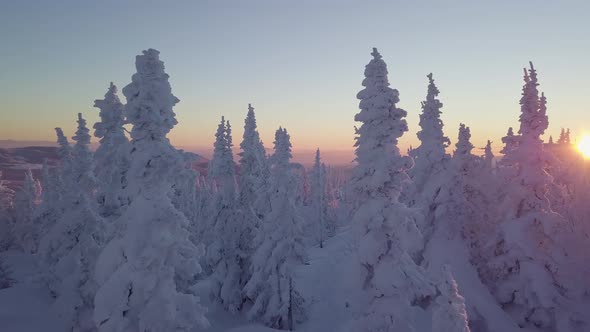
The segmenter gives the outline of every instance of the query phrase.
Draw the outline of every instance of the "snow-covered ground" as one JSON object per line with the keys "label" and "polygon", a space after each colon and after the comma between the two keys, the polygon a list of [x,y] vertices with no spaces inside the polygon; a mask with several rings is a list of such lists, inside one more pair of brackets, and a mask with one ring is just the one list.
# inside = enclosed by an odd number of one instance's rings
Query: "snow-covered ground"
{"label": "snow-covered ground", "polygon": [[[297,284],[301,286],[301,290],[308,303],[308,319],[297,327],[297,331],[313,332],[342,331],[353,316],[359,293],[357,265],[353,255],[353,240],[350,231],[345,230],[327,241],[324,248],[315,247],[310,250],[309,264],[300,267],[297,272]],[[37,268],[36,257],[15,251],[1,253],[0,258],[10,271],[15,283],[12,287],[0,291],[0,317],[1,331],[18,332],[61,332],[65,330],[64,325],[51,312],[52,300],[46,288],[36,282]],[[202,303],[208,308],[207,317],[211,325],[206,332],[253,332],[278,331],[248,321],[243,316],[229,314],[209,298],[209,281],[202,281],[196,288]]]}
{"label": "snow-covered ground", "polygon": [[61,323],[51,312],[51,306],[52,300],[48,291],[42,286],[35,282],[35,277],[38,272],[35,258],[29,255],[13,251],[1,253],[0,258],[11,273],[11,277],[15,282],[13,286],[6,289],[0,290],[0,325],[2,331],[13,332],[36,332],[40,331],[55,332],[60,332],[66,329]]}
{"label": "snow-covered ground", "polygon": [[427,263],[428,270],[432,275],[436,275],[443,264],[447,264],[451,266],[453,275],[458,283],[460,292],[464,296],[471,327],[473,331],[484,332],[492,332],[496,331],[509,332],[521,331],[512,320],[499,306],[486,287],[482,284],[477,272],[473,266],[469,261],[469,254],[464,242],[458,239],[452,240],[447,238],[439,232],[433,236],[426,251]]}

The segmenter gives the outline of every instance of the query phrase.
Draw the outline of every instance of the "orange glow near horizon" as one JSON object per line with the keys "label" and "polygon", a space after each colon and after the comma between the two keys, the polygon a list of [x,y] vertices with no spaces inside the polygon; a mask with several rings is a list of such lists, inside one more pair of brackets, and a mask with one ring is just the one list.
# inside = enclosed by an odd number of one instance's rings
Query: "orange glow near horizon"
{"label": "orange glow near horizon", "polygon": [[577,148],[579,152],[583,155],[585,159],[590,159],[590,136],[586,134],[584,134],[580,139],[577,145]]}

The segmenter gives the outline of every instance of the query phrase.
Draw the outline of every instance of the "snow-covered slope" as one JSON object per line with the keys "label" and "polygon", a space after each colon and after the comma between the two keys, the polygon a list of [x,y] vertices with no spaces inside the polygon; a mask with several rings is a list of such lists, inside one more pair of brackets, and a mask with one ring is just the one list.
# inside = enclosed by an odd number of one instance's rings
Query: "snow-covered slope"
{"label": "snow-covered slope", "polygon": [[[309,264],[299,267],[297,271],[297,284],[301,285],[303,294],[308,301],[308,320],[297,327],[298,331],[312,332],[343,331],[352,317],[359,298],[358,272],[356,268],[356,261],[353,257],[353,241],[351,232],[346,230],[327,241],[324,248],[311,248],[309,258]],[[11,272],[12,277],[18,282],[12,287],[0,291],[0,319],[2,331],[35,332],[41,331],[50,332],[60,332],[64,330],[63,324],[52,315],[50,307],[52,302],[47,290],[41,285],[35,283],[37,270],[35,257],[13,251],[3,253],[0,257]],[[248,321],[242,315],[232,315],[226,312],[219,306],[209,300],[210,283],[204,280],[196,288],[204,305],[208,308],[207,316],[212,326],[204,331],[211,332],[266,332],[276,331]]]}
{"label": "snow-covered slope", "polygon": [[435,277],[440,273],[442,265],[447,264],[451,266],[453,275],[459,286],[459,290],[464,297],[470,323],[471,332],[514,332],[521,331],[513,321],[498,305],[496,301],[489,292],[485,285],[482,284],[476,270],[469,261],[469,253],[463,241],[459,239],[448,239],[446,234],[441,234],[444,232],[437,231],[432,237],[426,249],[425,256],[425,264],[429,272]]}
{"label": "snow-covered slope", "polygon": [[10,288],[0,290],[0,330],[10,332],[37,332],[41,331],[52,332],[60,332],[65,330],[63,324],[53,316],[50,307],[52,300],[47,290],[41,285],[34,283],[34,277],[37,272],[35,259],[29,255],[17,252],[10,251],[0,254],[0,258],[11,273],[11,277],[17,282]]}

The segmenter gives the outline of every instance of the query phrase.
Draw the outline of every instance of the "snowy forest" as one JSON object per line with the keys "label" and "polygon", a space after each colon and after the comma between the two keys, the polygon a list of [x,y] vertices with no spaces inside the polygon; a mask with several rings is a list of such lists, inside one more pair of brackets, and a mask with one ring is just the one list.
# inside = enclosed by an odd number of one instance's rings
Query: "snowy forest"
{"label": "snowy forest", "polygon": [[[177,123],[174,107],[178,103],[158,51],[150,48],[135,57],[136,72],[121,92],[112,82],[103,97],[93,102],[101,120],[90,127],[81,113],[77,114],[77,130],[71,140],[55,127],[60,161],[57,166],[45,163],[38,179],[28,170],[21,188],[12,190],[0,179],[0,308],[0,330],[10,332],[167,332],[178,331],[245,332],[288,331],[335,332],[590,332],[590,186],[585,158],[575,149],[568,129],[545,141],[551,112],[532,61],[524,68],[521,101],[514,101],[514,127],[507,128],[500,156],[493,156],[491,137],[482,156],[475,155],[468,124],[461,124],[458,133],[444,133],[444,94],[439,91],[433,74],[424,75],[424,96],[419,117],[418,146],[401,152],[399,138],[408,134],[407,111],[398,107],[401,92],[390,86],[387,64],[374,47],[362,74],[359,68],[358,112],[354,117],[355,159],[350,173],[323,163],[319,146],[312,168],[293,162],[288,122],[276,130],[269,155],[259,135],[254,106],[244,102],[244,133],[235,156],[232,126],[239,125],[219,114],[212,157],[205,173],[191,167],[195,155],[172,146],[167,136]],[[91,134],[100,142],[96,150],[90,148]]]}

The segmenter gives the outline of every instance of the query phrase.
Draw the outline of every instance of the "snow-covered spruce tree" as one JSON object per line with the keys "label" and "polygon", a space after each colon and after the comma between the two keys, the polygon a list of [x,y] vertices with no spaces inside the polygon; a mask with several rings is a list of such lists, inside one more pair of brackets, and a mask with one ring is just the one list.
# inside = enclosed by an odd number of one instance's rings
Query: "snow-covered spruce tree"
{"label": "snow-covered spruce tree", "polygon": [[207,176],[214,189],[214,193],[208,208],[209,219],[204,221],[201,228],[201,238],[206,249],[206,253],[204,261],[204,269],[207,274],[210,274],[221,258],[221,241],[217,236],[215,228],[220,219],[226,220],[234,217],[236,194],[236,183],[235,170],[233,160],[233,156],[227,133],[227,123],[222,115],[220,124],[218,126],[215,137],[213,156],[209,163]]}
{"label": "snow-covered spruce tree", "polygon": [[270,208],[270,198],[268,194],[268,181],[270,173],[265,149],[258,133],[254,109],[249,103],[247,116],[245,120],[243,139],[240,145],[242,152],[239,153],[240,158],[239,163],[240,167],[239,188],[239,198],[242,206],[246,207],[250,206],[259,218],[263,218]]}
{"label": "snow-covered spruce tree", "polygon": [[62,167],[61,173],[65,180],[60,196],[62,209],[57,220],[50,227],[41,240],[39,247],[39,253],[46,267],[46,281],[49,289],[56,299],[53,308],[58,316],[74,331],[92,331],[96,329],[92,318],[93,302],[96,286],[93,276],[94,267],[103,235],[102,227],[103,222],[94,210],[93,196],[96,189],[96,179],[93,172],[94,168],[93,156],[89,149],[90,141],[89,131],[81,114],[78,114],[78,127],[73,139],[77,143],[71,149],[61,130],[57,130],[59,143],[61,147]]}
{"label": "snow-covered spruce tree", "polygon": [[567,229],[565,221],[561,216],[553,212],[547,198],[547,189],[552,180],[545,170],[547,160],[540,137],[546,129],[548,124],[547,117],[541,106],[537,88],[538,84],[536,72],[531,62],[530,69],[525,71],[522,97],[520,101],[521,109],[518,145],[505,156],[510,160],[513,170],[512,177],[507,179],[508,194],[504,198],[501,209],[505,211],[495,244],[488,251],[494,254],[488,260],[489,264],[483,279],[488,283],[493,293],[506,311],[511,314],[519,325],[525,328],[538,328],[555,331],[581,330],[573,327],[575,316],[579,309],[566,304],[574,297],[573,289],[567,289],[567,255],[560,244],[560,239]]}
{"label": "snow-covered spruce tree", "polygon": [[95,331],[95,326],[92,319],[93,300],[96,289],[93,276],[94,267],[103,235],[102,227],[103,223],[99,216],[95,213],[92,197],[96,187],[96,180],[93,173],[94,167],[92,155],[89,149],[90,140],[89,131],[86,125],[86,121],[78,113],[78,128],[73,139],[77,142],[72,150],[59,129],[57,132],[61,147],[60,155],[64,158],[61,172],[67,180],[60,196],[62,209],[59,213],[59,217],[42,238],[39,247],[39,254],[43,261],[46,273],[46,281],[49,289],[56,299],[53,308],[58,316],[74,331]]}
{"label": "snow-covered spruce tree", "polygon": [[437,305],[433,312],[432,332],[469,332],[468,321],[464,299],[459,293],[457,284],[451,272],[450,266],[444,264],[441,269],[443,279],[437,286],[439,294],[436,300]]}
{"label": "snow-covered spruce tree", "polygon": [[50,228],[54,225],[61,215],[63,206],[62,205],[62,200],[63,190],[58,173],[60,169],[56,168],[50,169],[47,159],[44,159],[41,174],[41,193],[40,202],[34,217],[34,223],[38,233],[40,236],[47,233]]}
{"label": "snow-covered spruce tree", "polygon": [[468,174],[468,171],[473,168],[478,161],[472,153],[474,146],[470,141],[471,137],[470,128],[461,123],[459,129],[458,140],[455,146],[456,148],[453,155],[453,161],[456,165],[456,167],[461,174]]}
{"label": "snow-covered spruce tree", "polygon": [[254,302],[247,316],[252,320],[259,321],[272,328],[287,330],[293,330],[296,322],[304,318],[304,301],[297,290],[297,286],[294,280],[295,266],[305,263],[306,255],[303,244],[301,225],[303,221],[295,204],[295,177],[290,163],[291,155],[291,149],[290,136],[285,129],[280,128],[275,132],[274,153],[272,157],[271,180],[271,210],[264,220],[262,231],[258,233],[260,245],[257,249],[252,259],[252,277],[248,282],[245,289],[247,296]]}
{"label": "snow-covered spruce tree", "polygon": [[217,186],[219,193],[224,200],[228,201],[235,200],[236,196],[236,185],[235,168],[233,158],[231,136],[231,127],[229,127],[229,122],[226,121],[222,115],[221,121],[215,134],[216,138],[214,145],[214,149],[213,156],[210,162],[208,170],[208,177]]}
{"label": "snow-covered spruce tree", "polygon": [[326,202],[326,229],[328,237],[334,236],[340,221],[342,221],[340,218],[342,212],[345,212],[345,207],[343,203],[343,189],[345,186],[346,181],[342,178],[340,173],[334,170],[335,168],[328,166],[323,162],[321,168],[323,173],[325,186],[325,194],[324,198]]}
{"label": "snow-covered spruce tree", "polygon": [[66,196],[70,189],[71,185],[72,155],[72,149],[61,128],[55,128],[57,139],[59,146],[57,153],[60,159],[60,163],[51,170],[45,159],[42,170],[42,190],[41,203],[36,214],[34,223],[38,226],[41,239],[45,238],[55,224],[69,207],[66,203]]}
{"label": "snow-covered spruce tree", "polygon": [[493,232],[495,226],[491,221],[495,216],[493,203],[495,199],[496,187],[491,169],[481,167],[482,160],[471,153],[474,147],[470,140],[471,138],[470,128],[460,123],[456,147],[452,159],[452,167],[449,173],[449,180],[444,201],[444,208],[437,212],[445,214],[439,216],[441,226],[447,228],[446,232],[455,241],[464,240],[469,247],[471,256],[476,266],[480,262],[481,254],[481,246],[488,241],[490,232]]}
{"label": "snow-covered spruce tree", "polygon": [[212,199],[214,196],[215,191],[212,185],[206,176],[198,175],[197,182],[196,200],[195,207],[196,207],[195,214],[195,218],[196,222],[189,225],[189,229],[191,234],[191,240],[197,245],[201,244],[205,245],[208,239],[204,237],[206,231],[211,230],[207,222],[212,219],[211,214],[211,207],[213,206]]}
{"label": "snow-covered spruce tree", "polygon": [[175,174],[171,193],[171,199],[174,206],[185,215],[189,222],[191,230],[197,222],[197,180],[200,174],[192,168],[193,162],[197,159],[194,154],[182,150],[178,150],[182,162],[178,165],[179,167],[175,172]]}
{"label": "snow-covered spruce tree", "polygon": [[89,130],[86,125],[86,120],[83,118],[81,113],[78,113],[78,126],[77,130],[72,138],[76,143],[75,143],[72,151],[74,160],[72,164],[72,180],[89,198],[94,197],[97,186],[97,180],[94,174],[94,163],[93,154],[90,150],[90,139]]}
{"label": "snow-covered spruce tree", "polygon": [[210,177],[217,185],[217,191],[213,199],[212,220],[211,224],[213,241],[207,249],[208,258],[207,262],[212,264],[213,296],[230,312],[240,311],[247,299],[243,290],[246,283],[250,277],[250,257],[252,253],[252,243],[254,231],[254,221],[257,217],[253,213],[248,213],[242,209],[237,199],[235,188],[235,177],[232,144],[231,125],[222,118],[216,136],[214,147],[214,154],[210,164],[209,173]]}
{"label": "snow-covered spruce tree", "polygon": [[399,202],[400,193],[403,182],[408,181],[406,170],[411,164],[411,158],[401,156],[397,145],[398,139],[408,130],[405,118],[406,111],[395,106],[399,99],[398,91],[389,87],[387,67],[378,51],[374,48],[372,54],[373,58],[365,68],[365,78],[362,84],[365,88],[358,93],[360,112],[355,116],[355,120],[363,123],[358,130],[355,146],[357,164],[354,169],[351,182],[353,193],[356,197],[358,206],[353,213],[352,222],[358,229],[360,237],[358,251],[363,278],[363,289],[368,299],[368,304],[363,313],[354,323],[353,331],[373,332],[400,331],[412,331],[415,322],[411,320],[417,311],[424,310],[417,304],[425,302],[435,294],[434,285],[412,258],[419,256],[423,248],[422,236],[414,221],[415,212]]}
{"label": "snow-covered spruce tree", "polygon": [[2,172],[0,169],[0,209],[5,210],[6,210],[12,207],[13,203],[13,199],[15,194],[15,192],[7,186],[7,182],[3,179]]}
{"label": "snow-covered spruce tree", "polygon": [[321,162],[320,151],[318,147],[316,154],[310,178],[311,202],[311,207],[314,218],[313,219],[314,228],[313,228],[315,236],[320,247],[323,248],[324,242],[328,235],[327,214],[327,207],[328,207],[326,191],[326,171],[325,167]]}
{"label": "snow-covered spruce tree", "polygon": [[172,107],[179,101],[171,92],[170,84],[157,50],[149,49],[136,57],[136,72],[132,77],[132,82],[122,90],[127,100],[125,110],[128,120],[133,126],[131,133],[130,169],[127,174],[128,188],[132,201],[118,221],[126,225],[107,245],[98,259],[95,276],[99,286],[94,302],[94,321],[100,332],[147,331],[158,332],[181,331],[192,331],[195,327],[208,325],[197,296],[189,293],[181,285],[184,281],[193,279],[200,271],[198,261],[201,253],[190,240],[185,216],[172,205],[169,194],[172,184],[172,173],[180,162],[178,153],[171,145],[166,135],[177,123]]}
{"label": "snow-covered spruce tree", "polygon": [[501,141],[505,144],[503,148],[500,152],[504,155],[503,161],[502,159],[501,163],[508,166],[509,164],[508,159],[510,158],[506,158],[506,156],[510,156],[511,152],[515,149],[518,143],[518,136],[514,135],[513,128],[509,126],[506,136],[502,137]]}
{"label": "snow-covered spruce tree", "polygon": [[32,253],[36,252],[39,240],[39,232],[40,230],[35,223],[34,217],[36,213],[36,209],[39,198],[38,195],[35,181],[32,172],[29,168],[25,173],[25,178],[22,187],[16,192],[15,199],[15,214],[16,220],[13,231],[13,235],[17,245],[25,252]]}
{"label": "snow-covered spruce tree", "polygon": [[426,213],[419,226],[424,236],[428,238],[433,231],[437,197],[444,186],[447,178],[444,174],[448,171],[448,162],[451,158],[445,151],[451,141],[443,134],[443,123],[440,117],[443,104],[437,98],[439,91],[434,82],[433,75],[427,75],[429,81],[426,100],[422,102],[422,111],[419,124],[421,128],[417,135],[421,142],[420,146],[412,150],[410,155],[414,158],[415,165],[408,171],[412,181],[409,191],[408,204],[422,209]]}
{"label": "snow-covered spruce tree", "polygon": [[561,128],[560,135],[557,141],[557,144],[564,144],[565,142],[565,129],[563,128]]}
{"label": "snow-covered spruce tree", "polygon": [[8,187],[5,181],[2,176],[2,172],[0,169],[0,251],[9,248],[13,243],[12,232],[13,224],[12,215],[13,199],[15,194],[13,190]]}
{"label": "snow-covered spruce tree", "polygon": [[484,146],[484,151],[483,162],[484,168],[491,171],[493,169],[494,161],[494,155],[492,151],[491,143],[493,143],[489,140],[488,140],[485,147]]}
{"label": "snow-covered spruce tree", "polygon": [[62,194],[66,194],[67,188],[71,183],[72,171],[72,166],[73,153],[72,148],[67,138],[63,133],[62,128],[55,128],[57,138],[57,142],[59,146],[57,151],[60,161],[58,176],[59,180],[60,187],[60,191]]}
{"label": "snow-covered spruce tree", "polygon": [[103,99],[98,99],[94,101],[94,107],[99,109],[100,121],[94,124],[94,136],[99,138],[100,145],[95,152],[94,156],[96,169],[95,173],[99,184],[96,197],[98,202],[100,214],[106,217],[116,217],[120,215],[123,207],[129,204],[129,198],[123,193],[127,184],[126,173],[129,167],[129,162],[130,144],[125,134],[125,130],[123,126],[125,124],[124,107],[117,94],[117,87],[111,82],[109,87]]}
{"label": "snow-covered spruce tree", "polygon": [[307,170],[301,163],[292,163],[292,167],[295,172],[295,174],[298,178],[297,182],[296,180],[297,185],[296,206],[301,209],[305,206],[309,206],[310,205],[309,201],[311,196],[310,182]]}
{"label": "snow-covered spruce tree", "polygon": [[445,171],[449,156],[444,150],[450,145],[450,140],[443,134],[443,121],[440,119],[442,104],[438,98],[439,91],[434,82],[432,74],[427,74],[429,81],[426,100],[422,102],[422,111],[419,124],[421,128],[417,135],[421,143],[417,148],[411,150],[411,155],[414,159],[415,165],[409,172],[415,187],[416,193],[424,197],[416,197],[417,201],[423,198],[429,201],[433,200],[434,193],[441,184],[436,182],[433,188],[431,185]]}

